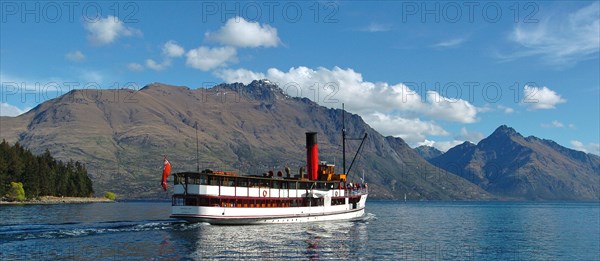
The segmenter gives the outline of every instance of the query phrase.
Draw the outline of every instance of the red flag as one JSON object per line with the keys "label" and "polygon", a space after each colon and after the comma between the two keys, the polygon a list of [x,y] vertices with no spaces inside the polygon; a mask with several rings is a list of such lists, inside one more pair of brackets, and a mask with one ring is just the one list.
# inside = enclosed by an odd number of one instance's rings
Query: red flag
{"label": "red flag", "polygon": [[162,180],[161,185],[164,191],[168,190],[167,189],[167,185],[166,181],[169,175],[170,175],[171,167],[170,163],[165,156],[164,161],[163,172],[162,176]]}

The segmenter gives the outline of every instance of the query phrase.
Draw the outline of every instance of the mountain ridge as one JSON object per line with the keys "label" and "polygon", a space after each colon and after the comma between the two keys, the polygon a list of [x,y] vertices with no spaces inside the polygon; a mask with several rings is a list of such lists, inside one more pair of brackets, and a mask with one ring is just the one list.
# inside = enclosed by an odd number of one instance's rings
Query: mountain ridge
{"label": "mountain ridge", "polygon": [[[48,149],[59,159],[72,158],[86,163],[97,192],[113,191],[129,198],[165,198],[159,187],[159,175],[163,155],[168,155],[174,172],[196,170],[196,133],[198,137],[200,167],[236,171],[241,174],[256,174],[289,166],[296,170],[305,164],[304,131],[318,131],[321,160],[337,163],[339,173],[341,156],[341,110],[323,107],[308,99],[288,96],[277,86],[266,80],[258,80],[246,85],[240,83],[222,84],[206,89],[195,89],[158,83],[149,84],[138,90],[75,90],[39,105],[23,115],[13,118],[1,117],[2,137],[11,142],[17,141],[37,152]],[[368,132],[369,138],[349,177],[356,181],[365,169],[365,177],[375,198],[399,198],[407,194],[410,199],[490,199],[491,195],[461,178],[443,171],[423,160],[402,140],[385,138],[370,127],[358,115],[345,112],[347,135],[354,138]],[[348,160],[358,147],[358,143],[349,142],[347,146]]]}
{"label": "mountain ridge", "polygon": [[455,146],[443,154],[430,160],[432,164],[464,178],[479,186],[490,193],[511,199],[540,200],[600,200],[600,157],[564,147],[551,140],[541,139],[534,136],[525,137],[514,129],[505,125],[501,125],[491,134],[476,145],[468,142]]}

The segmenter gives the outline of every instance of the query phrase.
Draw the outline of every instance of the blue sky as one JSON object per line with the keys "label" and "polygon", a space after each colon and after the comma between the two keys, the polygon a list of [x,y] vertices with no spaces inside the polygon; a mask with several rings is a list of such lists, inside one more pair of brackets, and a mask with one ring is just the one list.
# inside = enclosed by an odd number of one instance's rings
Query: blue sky
{"label": "blue sky", "polygon": [[409,1],[293,2],[141,2],[1,2],[0,45],[0,73],[2,85],[0,115],[16,116],[44,101],[75,88],[140,88],[153,81],[196,88],[237,81],[247,83],[256,78],[268,78],[292,95],[308,97],[327,107],[340,107],[343,101],[348,111],[362,115],[366,122],[383,134],[402,137],[412,146],[427,144],[445,150],[466,140],[476,143],[503,123],[526,135],[555,140],[561,145],[600,155],[600,5],[597,1],[551,2],[413,2]]}

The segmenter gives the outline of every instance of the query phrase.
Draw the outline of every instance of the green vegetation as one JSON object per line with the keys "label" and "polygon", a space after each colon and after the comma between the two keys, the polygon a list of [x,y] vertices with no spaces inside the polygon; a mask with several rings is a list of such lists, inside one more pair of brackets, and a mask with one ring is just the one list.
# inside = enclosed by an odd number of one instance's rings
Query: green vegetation
{"label": "green vegetation", "polygon": [[26,199],[24,190],[23,185],[21,182],[11,182],[10,184],[10,188],[8,194],[8,198],[13,201],[23,201]]}
{"label": "green vegetation", "polygon": [[108,200],[113,200],[113,202],[116,198],[116,197],[115,193],[111,192],[106,192],[105,194],[105,198],[110,199]]}
{"label": "green vegetation", "polygon": [[[4,139],[0,145],[0,197],[13,192],[15,188],[13,183],[21,184],[21,189],[27,192],[27,198],[36,198],[42,196],[57,196],[88,197],[94,194],[91,181],[84,165],[79,162],[70,161],[66,163],[54,159],[47,150],[41,155],[33,155],[31,151],[21,146],[18,142],[11,147]],[[22,196],[25,197],[24,191]]]}

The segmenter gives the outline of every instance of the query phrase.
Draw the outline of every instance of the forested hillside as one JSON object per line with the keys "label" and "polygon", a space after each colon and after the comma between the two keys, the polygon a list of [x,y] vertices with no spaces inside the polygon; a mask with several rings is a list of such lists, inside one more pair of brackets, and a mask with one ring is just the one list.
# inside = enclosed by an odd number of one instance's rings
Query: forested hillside
{"label": "forested hillside", "polygon": [[70,161],[65,163],[54,159],[47,150],[42,154],[38,156],[34,155],[30,150],[21,146],[18,142],[11,146],[9,143],[4,140],[0,144],[0,197],[4,197],[8,193],[11,182],[22,183],[27,198],[35,198],[41,196],[62,196],[85,197],[91,196],[94,193],[91,181],[84,165],[79,162]]}

